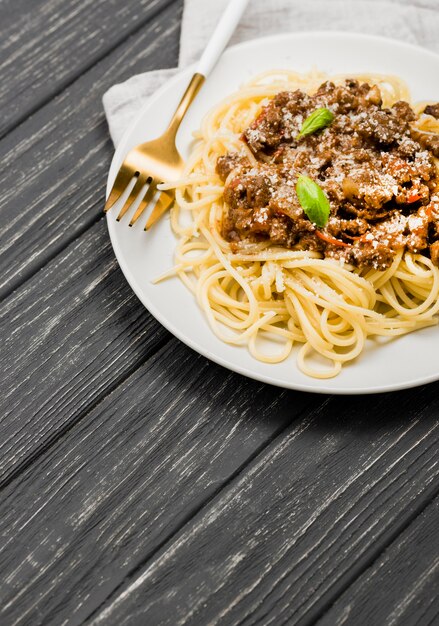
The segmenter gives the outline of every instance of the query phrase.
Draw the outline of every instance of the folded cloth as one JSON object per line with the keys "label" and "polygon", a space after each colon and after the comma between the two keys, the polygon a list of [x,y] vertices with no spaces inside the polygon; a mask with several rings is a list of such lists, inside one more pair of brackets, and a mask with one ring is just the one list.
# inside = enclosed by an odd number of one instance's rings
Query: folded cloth
{"label": "folded cloth", "polygon": [[[231,44],[270,34],[316,30],[340,30],[382,35],[420,45],[439,53],[439,0],[269,0],[250,0],[249,5],[230,43]],[[175,68],[149,72],[134,76],[125,82],[113,86],[104,94],[103,103],[113,143],[117,145],[126,129],[150,96],[163,84],[179,71]],[[224,0],[185,0],[180,43],[179,69],[185,67],[198,59],[228,1]]]}

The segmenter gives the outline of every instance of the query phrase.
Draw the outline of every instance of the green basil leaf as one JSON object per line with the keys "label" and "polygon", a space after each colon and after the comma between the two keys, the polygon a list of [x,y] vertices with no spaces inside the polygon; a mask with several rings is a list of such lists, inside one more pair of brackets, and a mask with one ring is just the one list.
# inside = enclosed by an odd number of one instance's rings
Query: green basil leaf
{"label": "green basil leaf", "polygon": [[297,134],[297,139],[314,133],[326,127],[331,124],[334,118],[334,114],[330,110],[326,108],[319,108],[309,115],[304,122],[300,131],[298,135]]}
{"label": "green basil leaf", "polygon": [[320,186],[310,178],[300,174],[296,186],[296,191],[300,204],[310,221],[318,227],[322,228],[327,224],[330,213],[330,207],[329,200]]}

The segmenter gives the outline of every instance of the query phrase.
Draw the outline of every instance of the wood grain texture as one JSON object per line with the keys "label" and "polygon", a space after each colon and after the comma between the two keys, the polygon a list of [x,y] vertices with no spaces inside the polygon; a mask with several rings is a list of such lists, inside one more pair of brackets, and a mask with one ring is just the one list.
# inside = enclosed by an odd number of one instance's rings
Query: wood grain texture
{"label": "wood grain texture", "polygon": [[101,95],[112,84],[138,72],[176,64],[182,0],[71,0],[36,0],[31,3],[22,0],[0,2],[0,75],[1,135],[32,111],[36,112],[0,141],[3,240],[0,244],[1,294],[10,294],[0,310],[0,334],[4,389],[0,402],[0,626],[69,624],[214,624],[313,624],[326,613],[319,626],[338,624],[425,624],[437,622],[437,501],[425,508],[438,493],[439,385],[374,398],[323,398],[283,391],[242,378],[208,362],[171,337],[136,300],[117,267],[101,214],[105,180],[112,151],[101,106]]}
{"label": "wood grain texture", "polygon": [[400,393],[396,403],[393,394],[371,398],[338,398],[293,425],[269,445],[236,480],[229,485],[148,563],[131,577],[92,620],[93,626],[101,624],[210,624],[230,626],[240,624],[311,624],[368,565],[437,491],[439,427],[438,384],[428,388]]}
{"label": "wood grain texture", "polygon": [[[2,583],[0,587],[0,621],[1,625],[18,624],[80,624],[139,566],[233,476],[254,455],[288,424],[297,420],[300,413],[323,401],[322,397],[284,391],[243,378],[207,361],[173,339],[151,359],[144,364],[2,492],[0,508],[0,568]],[[198,556],[195,552],[189,559],[195,568]]]}
{"label": "wood grain texture", "polygon": [[37,109],[105,55],[173,1],[171,0],[70,0],[3,0],[0,4],[0,106],[2,113],[0,120],[0,136]]}
{"label": "wood grain texture", "polygon": [[177,2],[164,11],[134,36],[130,38],[53,100],[0,142],[0,160],[2,164],[0,180],[2,235],[0,245],[0,296],[10,292],[91,225],[101,214],[105,196],[105,183],[113,151],[102,107],[101,97],[107,88],[137,72],[174,65],[177,59],[181,9],[181,2]]}
{"label": "wood grain texture", "polygon": [[439,500],[438,498],[418,517],[368,570],[348,589],[322,619],[318,622],[318,626],[368,626],[372,624],[379,624],[383,626],[433,626],[439,623]]}
{"label": "wood grain texture", "polygon": [[19,290],[7,299],[0,311],[0,336],[3,370],[2,393],[0,397],[0,484],[54,439],[101,398],[119,381],[157,349],[169,336],[166,330],[154,320],[138,301],[123,278],[113,254],[105,223],[103,219],[38,273]]}

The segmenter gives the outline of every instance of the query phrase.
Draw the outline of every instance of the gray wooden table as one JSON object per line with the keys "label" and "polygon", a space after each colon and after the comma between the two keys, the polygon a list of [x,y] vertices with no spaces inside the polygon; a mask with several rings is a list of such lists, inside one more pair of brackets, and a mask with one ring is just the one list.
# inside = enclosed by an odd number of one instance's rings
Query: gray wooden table
{"label": "gray wooden table", "polygon": [[112,84],[140,71],[176,65],[183,0],[0,0],[1,293],[2,391],[0,398],[0,625],[79,624],[256,624],[383,625],[439,624],[439,462],[439,383],[400,393],[366,397],[327,397],[284,391],[248,380],[207,361],[173,338],[144,310],[124,280],[113,255],[102,212],[105,180],[112,153],[100,96]]}

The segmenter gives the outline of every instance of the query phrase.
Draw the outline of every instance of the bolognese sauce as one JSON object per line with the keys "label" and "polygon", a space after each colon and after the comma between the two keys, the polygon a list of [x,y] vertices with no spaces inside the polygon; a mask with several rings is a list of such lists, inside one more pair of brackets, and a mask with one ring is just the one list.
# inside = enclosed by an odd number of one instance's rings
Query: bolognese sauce
{"label": "bolognese sauce", "polygon": [[[254,122],[244,131],[242,138],[255,158],[251,159],[243,153],[231,152],[218,158],[216,171],[225,184],[224,197],[227,209],[222,225],[222,234],[236,252],[244,243],[265,241],[283,247],[320,252],[325,258],[337,258],[360,268],[387,269],[400,249],[429,256],[435,265],[439,265],[439,179],[435,161],[439,156],[439,136],[416,128],[417,116],[408,102],[400,101],[384,109],[379,87],[348,78],[340,87],[329,81],[322,84],[314,95],[308,95],[301,90],[280,92],[267,104]],[[306,175],[318,184],[330,202],[330,215],[324,227],[320,228],[307,217],[295,192],[299,175]],[[301,129],[307,117],[322,106],[332,113],[332,122],[323,129],[305,136],[300,136]],[[427,106],[421,114],[439,118],[439,104]]]}

